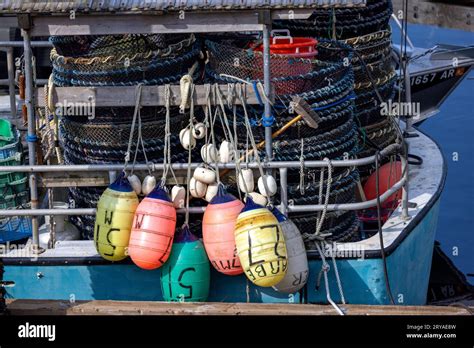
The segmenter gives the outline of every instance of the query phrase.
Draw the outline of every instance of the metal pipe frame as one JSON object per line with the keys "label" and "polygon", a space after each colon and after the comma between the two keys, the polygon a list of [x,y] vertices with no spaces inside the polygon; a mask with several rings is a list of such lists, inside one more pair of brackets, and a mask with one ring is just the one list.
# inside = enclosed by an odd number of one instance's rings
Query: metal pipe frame
{"label": "metal pipe frame", "polygon": [[[0,41],[0,48],[24,48],[24,44],[23,41]],[[31,47],[38,47],[51,48],[54,46],[48,41],[31,41]]]}
{"label": "metal pipe frame", "polygon": [[[51,47],[50,42],[40,41],[30,42],[30,29],[22,29],[23,42],[0,42],[0,47],[8,47],[10,52],[15,47],[24,47],[26,94],[25,102],[28,113],[28,144],[29,166],[0,167],[0,172],[29,172],[29,177],[31,204],[31,209],[22,209],[0,210],[0,216],[32,216],[33,249],[38,250],[39,243],[38,226],[38,216],[51,215],[95,215],[96,209],[38,209],[38,194],[36,178],[36,172],[68,172],[119,171],[123,169],[123,165],[60,165],[44,166],[36,165],[36,129],[34,102],[32,58],[31,47]],[[267,160],[263,165],[268,171],[279,168],[281,180],[281,209],[285,212],[303,212],[320,211],[324,209],[330,210],[358,210],[372,207],[377,204],[376,198],[370,201],[346,204],[316,205],[288,206],[287,187],[287,168],[297,168],[301,165],[299,161],[270,162],[273,156],[272,141],[272,126],[268,124],[265,128],[265,147]],[[269,121],[272,116],[271,103],[270,40],[270,22],[266,21],[262,26],[263,37],[264,73],[264,90],[266,97],[264,103],[264,117]],[[388,190],[380,196],[380,202],[384,201],[390,196],[401,188],[404,188],[404,198],[407,202],[402,202],[403,209],[408,211],[408,197],[407,192],[408,170],[405,170],[405,176]],[[359,166],[374,163],[375,155],[361,159],[332,161],[333,167]],[[305,168],[328,167],[327,161],[305,161]],[[398,144],[392,144],[380,152],[386,156],[402,147]],[[176,170],[187,170],[188,164],[176,163],[171,166]],[[190,207],[189,213],[204,213],[205,207]],[[219,164],[219,168],[235,168],[235,164]],[[147,164],[136,165],[136,170],[147,170]],[[402,168],[409,168],[406,162],[402,157]],[[153,169],[163,170],[163,165],[157,164]],[[200,163],[193,163],[190,168],[196,168]],[[257,168],[257,163],[251,163],[250,168]],[[9,75],[8,85],[11,86],[11,75]],[[185,209],[178,209],[178,213],[184,213]]]}
{"label": "metal pipe frame", "polygon": [[[92,208],[78,208],[76,209],[14,209],[0,210],[0,216],[28,216],[35,215],[39,216],[46,215],[95,215],[96,210]],[[325,205],[288,205],[287,186],[287,168],[280,167],[281,204],[280,208],[284,213],[291,212],[310,212],[321,211],[325,209]],[[362,202],[342,204],[330,204],[326,207],[327,211],[342,210],[358,210],[370,208],[377,205],[377,199]],[[408,180],[407,171],[405,175],[389,189],[380,196],[380,202],[382,203],[389,197],[400,189],[406,187]],[[205,207],[191,207],[188,212],[196,214],[205,212]],[[402,209],[408,211],[408,204],[402,199]],[[409,165],[402,156],[402,169]],[[184,213],[186,209],[177,209],[177,213]],[[323,161],[326,165],[328,163]]]}
{"label": "metal pipe frame", "polygon": [[[30,34],[28,30],[22,29],[21,31],[23,38],[25,66],[25,104],[27,109],[28,129],[27,137],[28,149],[29,165],[34,167],[36,160],[36,126],[34,102],[33,83],[33,77],[32,56]],[[30,172],[29,176],[30,196],[32,212],[32,234],[33,250],[39,250],[39,235],[38,228],[39,228],[37,215],[34,214],[34,210],[38,209],[38,195],[36,174],[34,172]]]}
{"label": "metal pipe frame", "polygon": [[[0,172],[29,172],[33,173],[60,172],[100,172],[119,171],[123,170],[123,164],[105,164],[103,165],[46,165],[0,166]],[[375,163],[375,155],[358,159],[340,160],[331,161],[332,167],[344,167],[361,166]],[[300,168],[301,161],[279,161],[277,162],[263,162],[262,166],[269,169],[292,168]],[[401,144],[392,144],[380,151],[380,156],[387,156],[396,152],[401,149]],[[328,161],[305,161],[304,166],[308,168],[319,168],[328,166]],[[174,163],[171,165],[174,170],[187,170],[189,164],[185,163]],[[235,163],[217,163],[218,169],[235,169]],[[136,164],[134,169],[140,171],[148,170],[148,164]],[[159,170],[163,170],[163,164],[151,164],[152,171]],[[249,168],[257,169],[258,165],[256,162],[248,163]],[[194,169],[201,165],[201,163],[190,163],[191,169]]]}
{"label": "metal pipe frame", "polygon": [[[270,55],[270,28],[269,24],[265,24],[263,28],[263,63],[264,65],[263,69],[264,75],[264,92],[267,97],[264,101],[264,119],[267,119],[267,123],[272,117],[272,111],[270,102],[271,96],[271,84]],[[265,125],[265,142],[266,160],[270,162],[273,156],[272,137],[272,129],[271,125]]]}
{"label": "metal pipe frame", "polygon": [[[402,200],[401,198],[402,206],[402,219],[407,220],[411,219],[410,218],[408,210],[409,202],[409,198],[408,194],[409,190],[409,182],[408,178],[409,172],[409,168],[407,160],[402,156],[401,157],[401,169],[403,174],[404,172],[404,184],[402,188]],[[408,153],[408,144],[409,143],[405,142],[406,149],[406,153]]]}
{"label": "metal pipe frame", "polygon": [[[48,82],[48,80],[46,79],[36,79],[35,82],[36,85],[39,86],[43,86],[47,84]],[[8,79],[0,79],[0,86],[5,86],[10,85],[10,80]],[[13,81],[15,81],[14,79]]]}
{"label": "metal pipe frame", "polygon": [[[38,216],[51,215],[95,215],[97,209],[91,208],[75,208],[73,209],[22,209],[0,210],[0,216],[30,216],[34,214]],[[341,210],[360,210],[370,208],[377,205],[377,199],[371,199],[373,200],[363,202],[342,204],[329,204],[327,207],[327,211]],[[294,205],[286,206],[282,199],[282,204],[280,205],[280,209],[285,212],[313,212],[325,210],[325,205]],[[380,196],[380,202],[382,203],[398,190],[403,187],[407,178],[403,178]],[[190,207],[189,212],[193,214],[200,214],[205,211],[206,207]],[[186,212],[186,208],[181,208],[176,211],[181,214]],[[287,191],[282,188],[282,191]]]}
{"label": "metal pipe frame", "polygon": [[15,118],[17,115],[16,103],[15,82],[15,68],[14,63],[13,48],[8,46],[7,51],[7,62],[8,80],[6,81],[9,87],[10,106],[11,110],[11,116]]}

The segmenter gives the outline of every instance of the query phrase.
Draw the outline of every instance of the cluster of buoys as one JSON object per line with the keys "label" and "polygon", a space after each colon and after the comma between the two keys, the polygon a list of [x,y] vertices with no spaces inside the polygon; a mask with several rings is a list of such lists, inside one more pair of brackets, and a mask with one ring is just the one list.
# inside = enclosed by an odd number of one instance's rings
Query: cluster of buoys
{"label": "cluster of buoys", "polygon": [[308,264],[302,237],[296,226],[275,208],[270,209],[254,202],[251,196],[247,196],[245,205],[231,194],[220,184],[215,195],[207,206],[203,219],[203,243],[185,226],[176,233],[176,208],[163,185],[158,185],[138,204],[138,197],[123,172],[103,193],[98,204],[94,238],[99,255],[110,261],[120,261],[129,256],[138,267],[149,270],[161,267],[161,285],[164,299],[168,301],[206,301],[209,290],[210,269],[209,262],[218,271],[227,275],[238,275],[244,273],[251,282],[261,287],[272,287],[281,293],[294,293],[304,286],[308,277]]}

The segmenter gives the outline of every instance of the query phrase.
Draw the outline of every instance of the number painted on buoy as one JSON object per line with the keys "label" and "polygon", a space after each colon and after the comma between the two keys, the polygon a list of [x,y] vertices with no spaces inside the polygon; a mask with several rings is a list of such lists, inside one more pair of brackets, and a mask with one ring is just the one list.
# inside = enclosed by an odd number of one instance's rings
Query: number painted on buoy
{"label": "number painted on buoy", "polygon": [[233,196],[227,193],[221,185],[219,185],[217,194],[208,205],[204,214],[202,227],[203,231],[203,240],[206,252],[211,263],[216,270],[227,275],[237,275],[243,272],[239,259],[236,253],[236,249],[234,233],[237,218],[243,206],[242,202],[238,200]]}
{"label": "number painted on buoy", "polygon": [[255,284],[264,287],[269,287],[278,284],[284,277],[288,268],[287,252],[283,234],[278,221],[272,213],[267,209],[254,203],[252,199],[248,196],[246,204],[239,215],[237,219],[235,234],[235,238],[238,255],[247,278]]}
{"label": "number painted on buoy", "polygon": [[161,269],[161,276],[160,280],[163,297],[165,301],[184,302],[184,301],[199,302],[206,301],[209,293],[210,281],[210,266],[202,243],[191,233],[187,227],[177,234],[168,260]]}
{"label": "number painted on buoy", "polygon": [[167,193],[162,187],[156,186],[150,193],[137,207],[130,237],[129,249],[129,255],[134,263],[141,268],[150,270],[155,269],[161,266],[165,263],[169,256],[176,226],[176,210]]}
{"label": "number painted on buoy", "polygon": [[104,258],[111,261],[119,261],[127,257],[127,251],[134,214],[138,204],[138,197],[128,181],[122,173],[113,184],[108,187],[101,196],[98,203],[94,231],[94,239],[96,248],[99,254]]}

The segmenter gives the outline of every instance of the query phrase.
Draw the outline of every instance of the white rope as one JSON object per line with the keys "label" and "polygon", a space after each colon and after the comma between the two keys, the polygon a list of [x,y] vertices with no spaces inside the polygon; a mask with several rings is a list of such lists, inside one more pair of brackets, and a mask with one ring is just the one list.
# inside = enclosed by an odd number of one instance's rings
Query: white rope
{"label": "white rope", "polygon": [[165,187],[167,177],[169,172],[172,174],[175,184],[178,185],[178,182],[174,171],[171,164],[171,138],[170,111],[171,105],[170,107],[171,94],[170,85],[165,85],[165,107],[166,111],[165,118],[165,132],[164,151],[163,168],[163,172],[161,182],[161,187]]}
{"label": "white rope", "polygon": [[304,138],[301,138],[301,142],[300,161],[300,169],[299,173],[300,175],[300,180],[299,184],[300,194],[303,195],[305,194],[305,177],[304,168],[305,160],[304,162],[305,157],[304,156]]}
{"label": "white rope", "polygon": [[[209,93],[207,101],[207,106],[209,111],[208,113],[210,117],[210,125],[211,141],[214,146],[216,146],[214,127],[216,121],[218,108],[216,108],[216,110],[212,116],[212,112],[211,93],[212,90],[212,94],[214,97],[214,94],[213,89],[211,90],[211,86],[209,86]],[[218,160],[217,155],[214,159],[214,170],[216,174],[216,180],[218,185],[221,185],[219,170],[218,165]]]}
{"label": "white rope", "polygon": [[[222,95],[217,85],[214,85],[217,87],[215,89],[217,96],[222,112],[223,126],[227,131],[229,135],[229,141],[231,145],[233,150],[236,167],[235,168],[236,173],[237,185],[240,199],[241,197],[241,191],[238,182],[238,178],[243,176],[241,169],[240,162],[240,157],[238,151],[237,137],[236,116],[236,109],[235,104],[233,109],[234,135],[232,135],[232,131],[229,122],[223,101]],[[246,197],[249,190],[247,186],[245,180],[242,180],[244,184],[245,192]]]}
{"label": "white rope", "polygon": [[[333,170],[331,161],[327,158],[323,159],[328,162],[328,175],[326,191],[325,201],[323,210],[321,215],[317,220],[317,225],[315,233],[317,235],[321,235],[321,233],[320,232],[327,212],[327,208],[329,203],[329,199],[332,182],[332,172]],[[319,199],[321,202],[322,189],[321,191],[322,183],[324,181],[320,181],[320,190],[319,195],[320,193]],[[321,172],[321,176],[323,179],[324,175],[324,173],[322,170]]]}
{"label": "white rope", "polygon": [[[53,97],[54,87],[53,76],[52,73],[49,77],[48,82],[44,87],[45,101],[45,125],[47,130],[48,136],[49,148],[47,153],[44,159],[48,159],[53,149],[55,150],[57,160],[59,164],[63,164],[63,159],[59,145],[59,123],[57,115],[55,111],[55,106],[53,102]],[[54,130],[50,127],[49,114],[53,115],[53,122],[55,126]]]}
{"label": "white rope", "polygon": [[253,134],[251,128],[246,106],[246,102],[242,92],[242,85],[239,86],[241,87],[237,89],[237,93],[239,98],[241,102],[244,113],[245,124],[250,140],[253,149],[255,160],[256,160],[258,169],[262,178],[262,179],[266,193],[269,193],[270,191],[268,187],[267,182],[260,159],[258,151]]}
{"label": "white rope", "polygon": [[316,245],[317,249],[321,256],[322,262],[322,266],[321,271],[323,272],[325,283],[326,293],[326,297],[328,301],[334,308],[337,312],[340,315],[344,316],[345,314],[341,308],[332,300],[330,292],[328,279],[328,275],[327,275],[330,269],[330,267],[325,258],[322,248],[319,244],[321,242],[317,242]]}
{"label": "white rope", "polygon": [[181,77],[180,82],[181,103],[180,104],[179,109],[181,113],[184,113],[186,109],[190,107],[189,97],[193,83],[193,78],[192,76],[197,68],[199,62],[197,62],[193,64],[193,66],[189,69],[188,74],[187,74]]}
{"label": "white rope", "polygon": [[[335,256],[333,252],[331,252],[331,256],[333,263],[333,267],[335,272],[336,280],[342,303],[345,304],[346,304],[341,280],[339,275],[338,268],[336,261]],[[334,246],[335,248],[335,243]]]}
{"label": "white rope", "polygon": [[[188,157],[187,180],[187,196],[186,201],[185,220],[184,225],[189,227],[189,214],[190,192],[191,169],[192,157],[192,146],[188,146]],[[193,122],[194,116],[194,104],[193,100],[194,94],[194,89],[195,89],[194,85],[191,85],[190,97],[191,101],[189,119],[189,126],[191,130]],[[189,132],[189,145],[192,141],[192,131]]]}
{"label": "white rope", "polygon": [[[139,143],[141,139],[141,119],[140,115],[141,101],[141,97],[143,84],[139,84],[136,86],[135,97],[135,107],[132,122],[129,139],[127,150],[125,156],[124,171],[126,171],[130,160],[130,153],[133,141],[133,137],[137,120],[138,119],[139,126],[138,133],[137,144],[135,150],[134,160],[132,166],[131,174],[133,174],[134,166],[135,166],[138,149]],[[148,161],[144,150],[143,141],[142,142],[142,147],[148,168],[151,175]]]}

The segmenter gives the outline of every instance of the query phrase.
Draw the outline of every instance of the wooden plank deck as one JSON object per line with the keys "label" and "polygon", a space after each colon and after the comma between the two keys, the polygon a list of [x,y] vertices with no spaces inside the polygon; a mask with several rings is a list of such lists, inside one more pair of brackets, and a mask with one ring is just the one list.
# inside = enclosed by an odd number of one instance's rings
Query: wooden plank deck
{"label": "wooden plank deck", "polygon": [[[294,304],[226,303],[177,303],[155,302],[119,301],[78,301],[74,303],[58,300],[16,300],[8,299],[7,307],[12,315],[300,315],[304,316],[319,315],[337,315],[336,311],[329,305]],[[343,305],[347,315],[473,315],[474,307],[436,306],[381,306],[359,305]]]}

